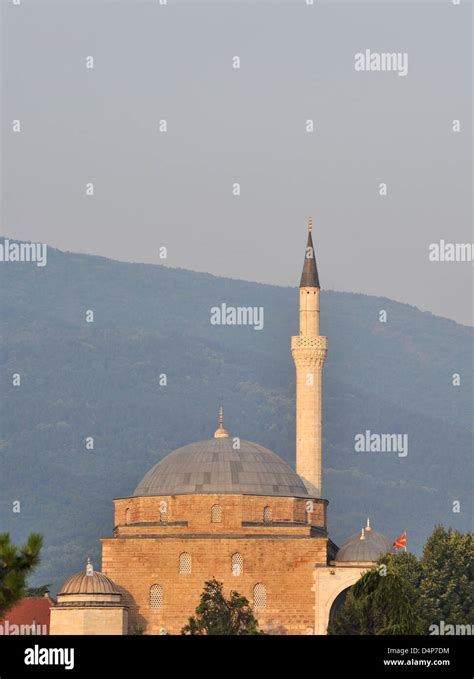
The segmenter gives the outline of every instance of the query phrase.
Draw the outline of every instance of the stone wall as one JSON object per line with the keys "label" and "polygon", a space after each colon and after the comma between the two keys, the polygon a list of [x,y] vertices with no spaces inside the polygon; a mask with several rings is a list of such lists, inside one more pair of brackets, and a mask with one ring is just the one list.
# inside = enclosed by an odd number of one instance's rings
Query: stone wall
{"label": "stone wall", "polygon": [[[148,523],[155,524],[159,522],[172,525],[174,531],[186,533],[190,531],[203,533],[222,532],[222,527],[228,530],[241,532],[242,523],[264,523],[264,508],[270,507],[271,523],[299,523],[305,525],[309,524],[324,529],[326,528],[326,513],[327,501],[323,499],[312,500],[310,506],[305,498],[236,495],[188,494],[190,495],[135,497],[115,500],[115,526],[122,530],[126,525]],[[214,504],[220,504],[222,511],[222,520],[219,524],[211,523],[211,509]],[[160,509],[166,502],[166,516],[162,516]],[[179,526],[179,522],[185,522],[182,532]]]}
{"label": "stone wall", "polygon": [[[118,585],[123,594],[123,603],[130,608],[130,629],[145,626],[147,634],[179,634],[198,604],[204,583],[214,577],[223,582],[226,595],[233,589],[244,595],[252,604],[255,585],[264,584],[266,591],[266,607],[254,611],[264,631],[276,634],[313,634],[315,622],[314,593],[314,569],[316,564],[327,564],[328,540],[323,531],[316,529],[310,523],[312,515],[307,516],[305,499],[245,496],[211,495],[190,495],[170,497],[133,498],[116,501],[116,537],[103,539],[102,571]],[[162,608],[150,607],[150,587],[160,585],[163,596]],[[234,575],[232,569],[232,554],[241,554],[243,562],[242,574]],[[180,573],[180,556],[184,553],[190,554],[192,572]],[[168,525],[159,521],[159,507],[162,500],[169,502]],[[319,522],[324,522],[327,501],[319,501],[313,506]],[[222,506],[222,523],[211,523],[211,507],[215,504]],[[271,507],[271,522],[263,522],[263,507]],[[126,509],[130,509],[129,524],[124,526]],[[172,525],[187,520],[187,526]]]}
{"label": "stone wall", "polygon": [[127,634],[128,628],[128,611],[123,607],[102,607],[98,606],[88,607],[63,607],[60,606],[51,608],[50,630],[50,635],[120,635]]}

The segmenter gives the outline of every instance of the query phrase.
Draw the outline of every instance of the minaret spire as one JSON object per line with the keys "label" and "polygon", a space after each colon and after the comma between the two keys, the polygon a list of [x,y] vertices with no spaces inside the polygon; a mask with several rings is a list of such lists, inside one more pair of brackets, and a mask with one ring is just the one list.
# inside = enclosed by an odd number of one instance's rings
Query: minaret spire
{"label": "minaret spire", "polygon": [[308,221],[308,236],[305,260],[299,290],[299,313],[300,321],[299,336],[292,337],[291,344],[292,354],[296,369],[296,471],[304,481],[309,494],[315,498],[320,498],[322,491],[322,371],[327,351],[327,338],[319,335],[320,289],[312,238],[312,221],[311,216]]}
{"label": "minaret spire", "polygon": [[308,235],[303,268],[300,284],[300,288],[305,287],[313,287],[320,288],[319,278],[317,268],[315,254],[312,237],[312,220],[311,215],[308,220]]}

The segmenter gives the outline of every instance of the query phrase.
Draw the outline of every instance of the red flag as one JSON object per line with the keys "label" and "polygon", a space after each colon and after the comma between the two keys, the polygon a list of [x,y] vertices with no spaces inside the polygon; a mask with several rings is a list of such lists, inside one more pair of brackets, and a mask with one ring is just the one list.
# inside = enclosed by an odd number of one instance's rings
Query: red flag
{"label": "red flag", "polygon": [[392,546],[396,549],[406,548],[407,546],[407,542],[406,529],[395,541]]}

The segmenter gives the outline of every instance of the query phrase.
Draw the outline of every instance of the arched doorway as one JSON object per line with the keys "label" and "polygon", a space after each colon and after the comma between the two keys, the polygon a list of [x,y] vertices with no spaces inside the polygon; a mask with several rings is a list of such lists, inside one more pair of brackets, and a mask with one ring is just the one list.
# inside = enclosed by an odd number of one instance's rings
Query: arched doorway
{"label": "arched doorway", "polygon": [[337,595],[332,604],[329,613],[328,627],[330,627],[333,621],[336,614],[340,608],[344,603],[346,599],[347,595],[351,588],[350,586],[344,589]]}
{"label": "arched doorway", "polygon": [[368,569],[368,564],[361,564],[348,567],[339,567],[334,564],[330,564],[325,567],[316,567],[315,572],[315,634],[322,635],[327,634],[327,629],[330,617],[331,608],[338,598],[340,594],[349,589]]}

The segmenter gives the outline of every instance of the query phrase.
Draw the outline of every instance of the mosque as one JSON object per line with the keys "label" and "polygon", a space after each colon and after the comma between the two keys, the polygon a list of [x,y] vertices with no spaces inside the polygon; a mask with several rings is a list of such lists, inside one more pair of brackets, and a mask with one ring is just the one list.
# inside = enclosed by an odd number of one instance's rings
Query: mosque
{"label": "mosque", "polygon": [[222,409],[218,427],[211,439],[185,445],[166,456],[147,473],[130,496],[115,500],[115,526],[112,537],[102,538],[102,572],[96,572],[89,561],[85,570],[70,577],[64,584],[51,611],[50,634],[179,634],[198,604],[204,583],[214,577],[223,583],[226,595],[233,589],[248,598],[261,627],[267,634],[326,635],[329,620],[350,587],[392,546],[387,538],[371,529],[370,523],[338,548],[327,533],[327,504],[322,492],[322,372],[327,351],[327,338],[319,334],[320,285],[312,237],[312,223],[309,219],[305,257],[299,290],[299,334],[291,338],[291,351],[296,370],[296,473],[282,458],[260,444],[244,440],[224,428]]}

